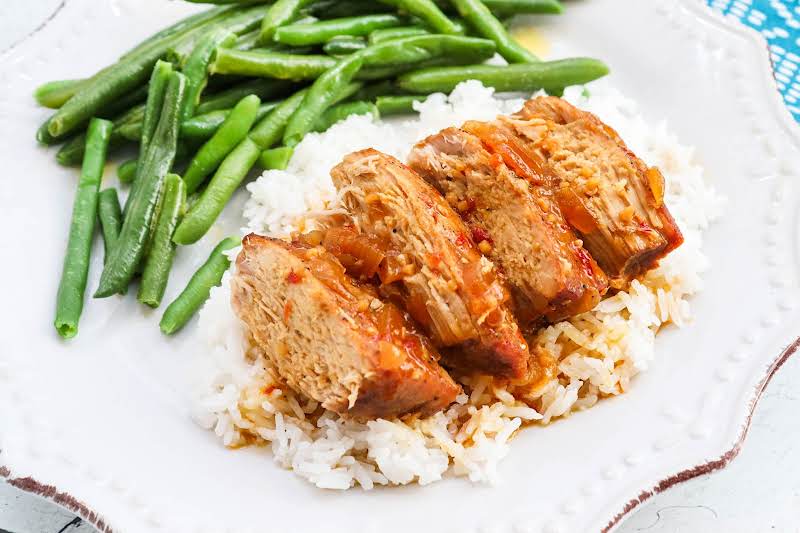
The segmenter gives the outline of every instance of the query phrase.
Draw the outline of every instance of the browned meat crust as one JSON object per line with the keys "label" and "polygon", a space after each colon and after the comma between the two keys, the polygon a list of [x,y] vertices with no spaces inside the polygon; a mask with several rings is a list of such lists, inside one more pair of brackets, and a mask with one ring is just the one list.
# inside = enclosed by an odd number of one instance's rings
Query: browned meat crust
{"label": "browned meat crust", "polygon": [[449,349],[443,352],[446,364],[462,372],[478,372],[505,378],[520,378],[527,375],[529,352],[515,319],[506,305],[508,295],[491,262],[481,255],[463,222],[436,190],[431,187],[409,168],[390,156],[368,149],[348,155],[331,173],[334,183],[343,196],[343,201],[361,232],[382,242],[386,257],[381,264],[380,277],[383,291],[396,297],[431,336],[436,346]]}
{"label": "browned meat crust", "polygon": [[469,122],[461,129],[449,128],[418,143],[409,156],[409,165],[442,193],[452,206],[458,210],[470,227],[481,248],[499,267],[509,285],[513,297],[515,314],[522,324],[530,326],[543,317],[554,321],[589,310],[595,306],[606,289],[606,278],[564,220],[549,188],[541,176],[510,143],[515,141],[496,124]]}
{"label": "browned meat crust", "polygon": [[516,134],[530,156],[551,181],[562,212],[568,222],[580,235],[586,248],[606,273],[614,287],[622,288],[633,278],[654,267],[659,259],[678,247],[684,241],[681,233],[663,202],[664,180],[658,168],[647,166],[629,150],[617,133],[590,113],[579,110],[560,98],[540,97],[528,101],[522,110],[513,116],[499,118]]}
{"label": "browned meat crust", "polygon": [[439,365],[437,352],[398,308],[377,298],[374,289],[357,285],[333,256],[322,248],[272,239],[251,234],[244,239],[243,248],[237,260],[237,271],[232,281],[232,304],[238,316],[248,327],[251,335],[269,358],[280,376],[293,388],[320,402],[324,407],[338,413],[361,417],[392,417],[416,412],[426,417],[453,402],[460,388]]}

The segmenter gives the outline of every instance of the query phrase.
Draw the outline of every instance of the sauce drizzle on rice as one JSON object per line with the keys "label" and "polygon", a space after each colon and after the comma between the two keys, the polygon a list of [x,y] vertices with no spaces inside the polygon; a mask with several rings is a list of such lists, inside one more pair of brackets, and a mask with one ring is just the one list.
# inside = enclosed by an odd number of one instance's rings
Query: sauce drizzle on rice
{"label": "sauce drizzle on rice", "polygon": [[[686,236],[686,243],[627,289],[601,301],[594,310],[547,327],[528,339],[529,346],[558,360],[557,374],[538,390],[484,377],[459,378],[465,392],[447,409],[423,420],[414,415],[400,420],[353,421],[321,409],[315,401],[298,396],[277,379],[230,308],[229,274],[200,314],[204,361],[202,376],[205,385],[197,405],[196,421],[214,431],[226,446],[270,445],[276,462],[322,488],[345,489],[358,485],[368,490],[377,484],[429,483],[440,480],[447,470],[476,482],[494,482],[498,462],[510,451],[509,440],[522,425],[543,425],[576,410],[589,408],[602,398],[627,392],[635,375],[645,370],[654,356],[655,336],[664,324],[686,325],[690,317],[688,297],[700,290],[700,275],[708,266],[701,250],[703,230],[720,214],[721,201],[713,189],[704,183],[703,173],[663,125],[652,127],[631,111],[633,104],[603,82],[593,84],[591,101],[582,100],[579,88],[566,90],[565,99],[610,123],[645,162],[667,169],[662,196]],[[352,117],[323,134],[308,136],[298,147],[287,171],[270,171],[248,186],[251,197],[245,208],[249,231],[283,237],[297,230],[297,221],[310,212],[337,208],[336,193],[327,172],[347,153],[371,146],[402,159],[415,141],[441,129],[471,120],[490,120],[519,108],[521,101],[501,101],[476,82],[464,82],[447,100],[434,96],[422,105],[419,119],[391,125],[373,122],[370,117]]]}

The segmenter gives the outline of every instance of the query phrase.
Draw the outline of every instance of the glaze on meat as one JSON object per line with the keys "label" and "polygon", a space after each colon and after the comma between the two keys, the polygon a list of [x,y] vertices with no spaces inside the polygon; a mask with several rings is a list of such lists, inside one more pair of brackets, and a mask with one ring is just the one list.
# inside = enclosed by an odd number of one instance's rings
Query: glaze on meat
{"label": "glaze on meat", "polygon": [[371,287],[359,285],[350,278],[336,258],[321,247],[313,247],[297,242],[291,243],[250,234],[244,239],[243,248],[237,259],[237,271],[232,280],[232,302],[234,310],[247,327],[252,338],[264,352],[281,377],[293,388],[320,402],[326,409],[356,417],[385,418],[415,413],[425,416],[440,410],[453,402],[461,389],[439,365],[437,351],[400,309],[388,302],[382,301]]}
{"label": "glaze on meat", "polygon": [[431,337],[434,343],[441,348],[447,365],[462,372],[477,372],[505,378],[520,378],[528,374],[529,351],[516,321],[506,303],[509,296],[491,261],[482,256],[468,228],[437,191],[406,166],[390,156],[368,149],[348,155],[331,173],[335,185],[342,195],[344,204],[360,232],[380,242],[386,256],[380,267],[379,277],[383,292],[396,298]]}

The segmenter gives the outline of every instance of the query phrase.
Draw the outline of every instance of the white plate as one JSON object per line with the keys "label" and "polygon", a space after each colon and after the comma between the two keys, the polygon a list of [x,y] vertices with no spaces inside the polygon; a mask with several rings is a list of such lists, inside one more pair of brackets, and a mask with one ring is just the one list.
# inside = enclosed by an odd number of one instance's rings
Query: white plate
{"label": "white plate", "polygon": [[[167,340],[157,331],[157,314],[143,311],[132,296],[89,302],[76,341],[61,343],[51,327],[53,308],[77,171],[58,167],[51,152],[35,145],[32,134],[47,113],[34,105],[30,93],[39,82],[88,74],[155,29],[191,10],[181,3],[152,0],[70,0],[47,26],[0,58],[0,154],[4,167],[0,188],[2,331],[0,366],[0,472],[18,486],[46,496],[78,512],[97,525],[119,531],[434,531],[438,532],[583,531],[609,529],[641,501],[675,483],[725,465],[738,452],[755,401],[775,368],[797,348],[800,319],[798,308],[800,135],[776,93],[765,46],[756,34],[713,16],[699,0],[632,2],[605,0],[568,4],[568,15],[539,21],[554,48],[604,58],[613,68],[612,83],[637,101],[651,120],[666,118],[682,143],[692,145],[716,188],[729,199],[724,217],[706,234],[706,250],[713,263],[704,292],[692,302],[696,320],[692,327],[664,332],[657,343],[658,359],[649,371],[637,378],[630,392],[546,428],[522,431],[500,469],[500,486],[476,486],[459,479],[433,485],[339,493],[319,490],[276,466],[263,449],[227,450],[188,419],[187,370],[193,362],[189,331]],[[226,228],[216,228],[212,237],[179,258],[175,280],[185,279]],[[229,228],[238,228],[237,204],[224,217]],[[99,252],[92,269],[91,288],[99,271]],[[177,281],[169,289],[168,299],[179,289]]]}

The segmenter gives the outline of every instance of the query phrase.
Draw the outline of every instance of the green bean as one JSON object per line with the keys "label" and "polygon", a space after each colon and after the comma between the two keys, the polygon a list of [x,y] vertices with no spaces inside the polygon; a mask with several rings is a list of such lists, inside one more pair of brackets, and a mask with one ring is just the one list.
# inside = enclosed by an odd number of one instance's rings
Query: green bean
{"label": "green bean", "polygon": [[337,104],[344,101],[350,100],[355,95],[363,88],[364,84],[363,82],[350,82],[339,89],[333,96],[331,103],[331,105]]}
{"label": "green bean", "polygon": [[[268,150],[282,139],[286,126],[292,116],[301,105],[308,90],[304,89],[300,91],[280,104],[270,113],[256,124],[249,136],[252,141],[259,145],[262,150]],[[335,97],[334,104],[347,99],[361,91],[362,83],[354,82],[345,86]]]}
{"label": "green bean", "polygon": [[[68,140],[59,150],[56,155],[56,159],[58,163],[64,166],[79,166],[85,152],[86,136],[84,132]],[[112,131],[109,151],[124,144],[126,140],[124,137],[120,136],[118,130]]]}
{"label": "green bean", "polygon": [[496,49],[494,42],[486,39],[448,35],[421,35],[383,42],[369,47],[358,53],[364,60],[364,67],[359,74],[359,79],[377,79],[395,76],[411,70],[443,65],[479,63],[493,56]]}
{"label": "green bean", "polygon": [[606,75],[609,71],[607,66],[599,60],[588,58],[573,58],[555,61],[504,66],[482,65],[459,67],[432,68],[408,73],[400,77],[397,82],[401,88],[411,92],[425,93],[442,92],[449,93],[461,81],[475,79],[501,92],[513,92],[517,91],[532,92],[539,89],[555,89],[568,86],[584,84]]}
{"label": "green bean", "polygon": [[193,159],[184,175],[188,194],[193,193],[202,183],[208,175],[216,169],[224,158],[247,136],[256,118],[260,103],[259,98],[253,94],[244,98],[236,105],[220,127],[207,143],[201,148]]}
{"label": "green bean", "polygon": [[271,0],[186,0],[187,2],[194,3],[206,4],[225,5],[245,5],[258,4],[269,3]]}
{"label": "green bean", "polygon": [[503,25],[480,0],[452,0],[460,15],[481,35],[496,42],[498,52],[510,63],[537,63],[538,58],[514,40],[508,33]]}
{"label": "green bean", "polygon": [[361,53],[365,67],[380,67],[401,65],[410,66],[416,66],[421,62],[434,58],[443,57],[449,60],[477,62],[490,58],[496,50],[495,44],[490,40],[470,37],[432,34],[407,37],[370,46]]}
{"label": "green bean", "polygon": [[[309,47],[292,47],[273,42],[264,44],[260,42],[260,31],[256,30],[240,37],[232,48],[242,51],[248,51],[256,49],[267,51],[288,53],[293,54],[305,54],[313,52],[313,48]],[[308,18],[296,21],[299,23],[305,20],[309,23],[319,20],[309,16]]]}
{"label": "green bean", "polygon": [[[483,2],[496,17],[501,18],[507,18],[522,14],[559,14],[563,12],[563,7],[560,0],[483,0]],[[446,13],[452,15],[458,15],[457,10],[452,4],[451,0],[434,0],[437,5]]]}
{"label": "green bean", "polygon": [[218,47],[227,48],[235,42],[236,35],[225,29],[221,28],[211,32],[200,40],[186,62],[182,70],[187,80],[186,95],[180,121],[187,120],[193,116],[200,100],[200,96],[205,86],[208,75],[208,67]]}
{"label": "green bean", "polygon": [[[291,24],[310,24],[318,22],[320,19],[316,17],[307,14],[291,22]],[[274,43],[269,43],[273,46],[281,46]],[[303,14],[303,11],[300,12]]]}
{"label": "green bean", "polygon": [[308,10],[310,13],[323,19],[341,18],[346,17],[366,15],[380,13],[387,13],[395,11],[389,6],[380,4],[372,0],[322,0],[311,5]]}
{"label": "green bean", "polygon": [[204,236],[214,223],[230,198],[256,162],[261,152],[260,147],[249,138],[245,138],[222,162],[206,188],[191,208],[176,230],[172,240],[178,244],[185,245],[192,244]]}
{"label": "green bean", "polygon": [[301,105],[308,90],[304,89],[284,101],[265,117],[259,121],[250,133],[249,138],[259,146],[261,150],[269,149],[281,139],[285,130],[286,125],[291,117]]}
{"label": "green bean", "polygon": [[171,335],[183,327],[208,298],[212,287],[219,285],[224,274],[230,266],[230,261],[224,252],[241,245],[241,238],[228,237],[219,243],[214,249],[205,263],[196,271],[183,291],[167,308],[160,322],[160,329],[164,334]]}
{"label": "green bean", "polygon": [[124,162],[118,166],[117,171],[117,175],[120,182],[124,184],[129,184],[133,182],[135,178],[136,172],[136,168],[138,163],[138,159],[131,159]]}
{"label": "green bean", "polygon": [[483,2],[491,11],[499,16],[507,16],[519,14],[559,14],[563,12],[562,4],[557,0],[483,0]]}
{"label": "green bean", "polygon": [[248,51],[259,47],[260,30],[256,29],[241,36],[237,39],[233,47],[234,49],[239,50]]}
{"label": "green bean", "polygon": [[294,148],[284,147],[279,147],[263,151],[259,158],[259,162],[262,168],[266,170],[285,170],[294,152]]}
{"label": "green bean", "polygon": [[422,102],[426,100],[427,96],[423,95],[391,95],[389,96],[381,96],[377,98],[375,104],[380,116],[388,116],[402,114],[410,114],[416,112],[413,104],[417,102]]}
{"label": "green bean", "polygon": [[[49,119],[48,130],[53,137],[63,137],[81,126],[91,117],[125,94],[133,90],[145,82],[155,63],[175,43],[184,38],[198,38],[205,33],[205,28],[201,25],[184,33],[180,32],[154,41],[112,66],[98,73],[85,88],[76,94],[68,101]],[[229,15],[214,22],[234,32],[251,30],[253,24],[257,24],[265,9],[262,5],[257,7],[238,11],[231,11]]]}
{"label": "green bean", "polygon": [[120,205],[116,189],[112,188],[101,190],[98,196],[98,205],[97,209],[104,242],[105,261],[109,254],[116,244],[122,223],[122,217]]}
{"label": "green bean", "polygon": [[[185,162],[188,162],[196,151],[197,147],[194,145],[189,145],[184,139],[180,139],[177,143],[172,167],[173,169]],[[123,215],[126,214],[129,206],[129,202],[133,199],[136,188],[136,176],[135,174],[133,180],[131,183],[131,188],[125,204],[123,208]],[[138,173],[139,158],[135,159],[136,165],[136,169]],[[151,227],[154,226],[154,219],[151,219]],[[157,203],[155,212],[157,215],[158,209],[158,205]],[[143,256],[146,257],[147,248],[146,247]]]}
{"label": "green bean", "polygon": [[37,87],[34,92],[34,96],[36,100],[40,105],[53,109],[58,109],[77,92],[87,84],[88,80],[84,79],[72,79],[68,80],[58,80],[45,83]]}
{"label": "green bean", "polygon": [[160,205],[158,217],[153,234],[150,251],[146,259],[137,298],[142,303],[154,308],[159,306],[163,297],[167,284],[174,257],[176,246],[172,241],[172,236],[184,209],[186,197],[186,190],[183,179],[174,174],[168,174],[164,179],[162,199]]}
{"label": "green bean", "polygon": [[323,45],[323,50],[327,55],[334,56],[339,56],[348,55],[363,49],[367,46],[366,42],[362,37],[340,36],[332,39]]}
{"label": "green bean", "polygon": [[230,110],[238,102],[243,98],[249,95],[255,95],[264,100],[272,99],[281,96],[285,95],[295,86],[293,83],[281,80],[258,79],[244,83],[205,97],[195,111],[195,115],[201,115],[218,110]]}
{"label": "green bean", "polygon": [[291,80],[315,79],[336,64],[336,60],[330,57],[322,55],[298,55],[270,52],[263,52],[256,50],[247,52],[234,50],[220,49],[217,54],[216,58],[211,67],[211,72],[215,74],[233,74]]}
{"label": "green bean", "polygon": [[328,20],[310,24],[283,26],[276,31],[274,38],[277,42],[294,46],[304,46],[322,44],[335,37],[344,35],[355,36],[365,36],[375,30],[379,29],[400,26],[405,22],[395,15],[387,14],[379,14]]}
{"label": "green bean", "polygon": [[444,14],[432,0],[379,0],[382,3],[393,6],[401,11],[415,16],[422,20],[437,33],[455,35],[462,33],[463,29]]}
{"label": "green bean", "polygon": [[171,63],[158,60],[154,66],[148,86],[148,95],[144,115],[140,140],[140,151],[145,152],[149,145],[158,123],[164,100],[164,96],[168,82],[173,71],[173,67]]}
{"label": "green bean", "polygon": [[[218,130],[231,113],[231,109],[225,109],[207,113],[203,115],[197,115],[193,118],[183,123],[181,127],[181,138],[193,142],[202,142],[211,138]],[[255,120],[259,121],[265,117],[278,106],[280,102],[267,102],[260,105],[257,110]]]}
{"label": "green bean", "polygon": [[143,257],[146,243],[150,233],[150,228],[163,180],[174,162],[179,131],[179,116],[185,93],[185,77],[177,72],[173,72],[166,91],[162,113],[153,140],[137,166],[137,174],[130,195],[129,202],[118,243],[104,268],[95,297],[107,297],[120,291],[127,287]]}
{"label": "green bean", "polygon": [[364,101],[355,101],[336,105],[329,108],[317,118],[311,131],[320,132],[327,131],[330,127],[352,115],[369,115],[376,119],[381,117],[375,104]]}
{"label": "green bean", "polygon": [[369,44],[372,45],[381,43],[387,41],[402,38],[420,35],[425,35],[430,33],[429,31],[419,26],[405,26],[401,27],[390,28],[375,30],[369,34]]}
{"label": "green bean", "polygon": [[277,29],[293,21],[298,15],[301,10],[313,2],[313,0],[277,0],[271,7],[264,17],[261,25],[260,40],[261,44],[266,44],[272,41]]}
{"label": "green bean", "polygon": [[313,128],[314,122],[325,110],[335,103],[341,92],[351,81],[361,68],[363,61],[361,54],[366,50],[343,58],[332,68],[320,76],[308,90],[302,104],[292,116],[287,125],[283,138],[283,144],[290,147],[294,147],[302,140],[303,136]]}
{"label": "green bean", "polygon": [[50,125],[49,119],[38,128],[35,137],[37,142],[42,145],[49,146],[56,144],[64,140],[62,138],[57,138],[51,135],[49,131],[49,123]]}
{"label": "green bean", "polygon": [[79,318],[82,312],[84,295],[88,274],[92,242],[97,216],[97,206],[99,189],[106,157],[108,144],[113,126],[111,122],[101,119],[94,119],[89,123],[86,154],[74,201],[66,254],[64,261],[61,279],[58,290],[54,325],[59,335],[64,338],[72,338],[77,334]]}

